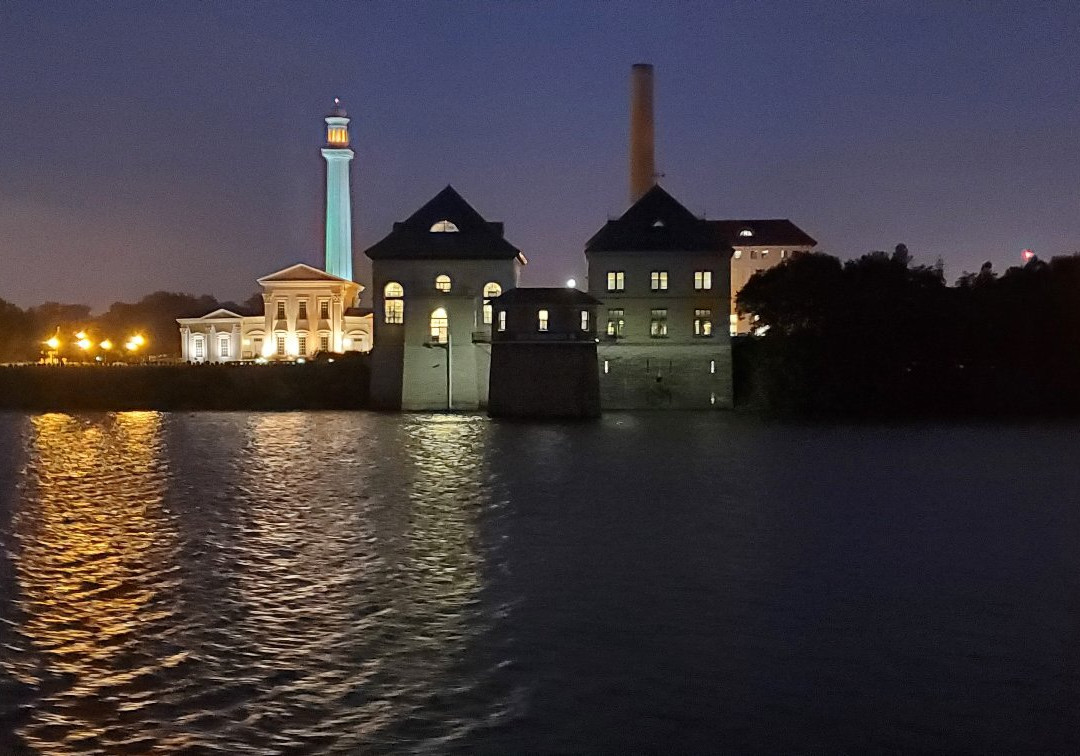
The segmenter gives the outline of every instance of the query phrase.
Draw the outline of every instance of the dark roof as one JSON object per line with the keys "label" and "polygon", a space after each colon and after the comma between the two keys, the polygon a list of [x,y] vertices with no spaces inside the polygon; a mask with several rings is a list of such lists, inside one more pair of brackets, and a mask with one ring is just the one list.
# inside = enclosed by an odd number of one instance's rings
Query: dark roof
{"label": "dark roof", "polygon": [[506,291],[498,297],[492,298],[491,302],[507,306],[518,304],[550,304],[576,306],[601,304],[601,301],[584,292],[574,288],[562,287],[519,287]]}
{"label": "dark roof", "polygon": [[[372,260],[385,259],[509,259],[521,255],[520,251],[503,238],[503,223],[487,221],[449,185],[404,221],[394,223],[391,233],[364,252]],[[431,231],[432,226],[443,220],[449,221],[459,230],[447,232]]]}
{"label": "dark roof", "polygon": [[369,307],[349,307],[344,310],[343,314],[347,316],[365,316],[373,313],[373,308]]}
{"label": "dark roof", "polygon": [[651,188],[618,219],[608,221],[586,244],[585,253],[611,251],[714,251],[717,247],[715,237],[707,222],[695,216],[658,185]]}
{"label": "dark roof", "polygon": [[[816,246],[817,242],[788,219],[752,219],[750,220],[725,220],[709,221],[717,240],[723,244],[733,246]],[[742,230],[750,230],[753,236],[740,236]]]}

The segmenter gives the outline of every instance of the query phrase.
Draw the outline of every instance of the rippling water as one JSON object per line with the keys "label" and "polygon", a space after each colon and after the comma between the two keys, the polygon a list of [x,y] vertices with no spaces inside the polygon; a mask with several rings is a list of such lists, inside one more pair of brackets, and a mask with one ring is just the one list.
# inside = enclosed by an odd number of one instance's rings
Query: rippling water
{"label": "rippling water", "polygon": [[347,413],[213,414],[0,415],[0,753],[678,752],[1080,750],[1080,466],[1074,461],[1080,430],[1064,426],[877,428],[768,426],[729,415],[611,415],[595,425],[496,424],[483,418]]}

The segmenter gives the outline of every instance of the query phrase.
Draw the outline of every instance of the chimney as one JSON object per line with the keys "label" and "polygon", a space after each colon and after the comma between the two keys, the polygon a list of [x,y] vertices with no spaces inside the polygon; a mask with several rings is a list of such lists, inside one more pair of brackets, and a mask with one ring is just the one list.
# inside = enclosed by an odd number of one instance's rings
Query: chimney
{"label": "chimney", "polygon": [[631,82],[630,132],[630,200],[632,205],[655,184],[653,94],[653,65],[640,63],[632,65]]}

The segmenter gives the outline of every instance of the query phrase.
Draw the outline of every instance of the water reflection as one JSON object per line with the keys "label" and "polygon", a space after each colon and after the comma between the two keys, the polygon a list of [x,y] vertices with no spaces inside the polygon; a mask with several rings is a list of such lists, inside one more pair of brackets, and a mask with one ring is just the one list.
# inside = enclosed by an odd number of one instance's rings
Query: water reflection
{"label": "water reflection", "polygon": [[30,425],[29,470],[25,501],[13,523],[17,606],[24,620],[18,630],[18,653],[4,654],[5,670],[30,690],[42,695],[19,734],[30,747],[54,753],[133,743],[139,734],[121,724],[128,704],[115,694],[139,685],[147,666],[168,667],[181,663],[184,652],[157,641],[152,630],[167,624],[172,612],[170,596],[176,580],[169,566],[176,539],[161,505],[166,473],[160,459],[160,414],[148,412],[99,416],[86,420],[56,413],[32,418]]}

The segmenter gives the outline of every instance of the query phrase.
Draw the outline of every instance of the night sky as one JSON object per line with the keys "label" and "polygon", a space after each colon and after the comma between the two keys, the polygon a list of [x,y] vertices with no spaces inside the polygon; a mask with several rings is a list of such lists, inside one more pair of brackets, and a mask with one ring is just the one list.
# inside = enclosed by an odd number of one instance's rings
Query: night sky
{"label": "night sky", "polygon": [[657,162],[663,185],[692,210],[712,218],[789,217],[818,240],[822,250],[847,257],[905,242],[919,263],[943,257],[949,281],[989,259],[1001,270],[1029,246],[1043,257],[1080,250],[1080,2],[901,2],[517,3],[109,3],[5,0],[0,11],[0,297],[25,307],[50,299],[103,306],[163,289],[243,299],[256,290],[255,278],[298,260],[322,266],[323,116],[338,95],[353,118],[354,244],[360,282],[369,272],[363,250],[450,182],[488,219],[505,221],[507,237],[530,257],[524,283],[550,286],[584,274],[583,242],[627,204],[628,77],[632,62],[652,62],[656,68]]}

